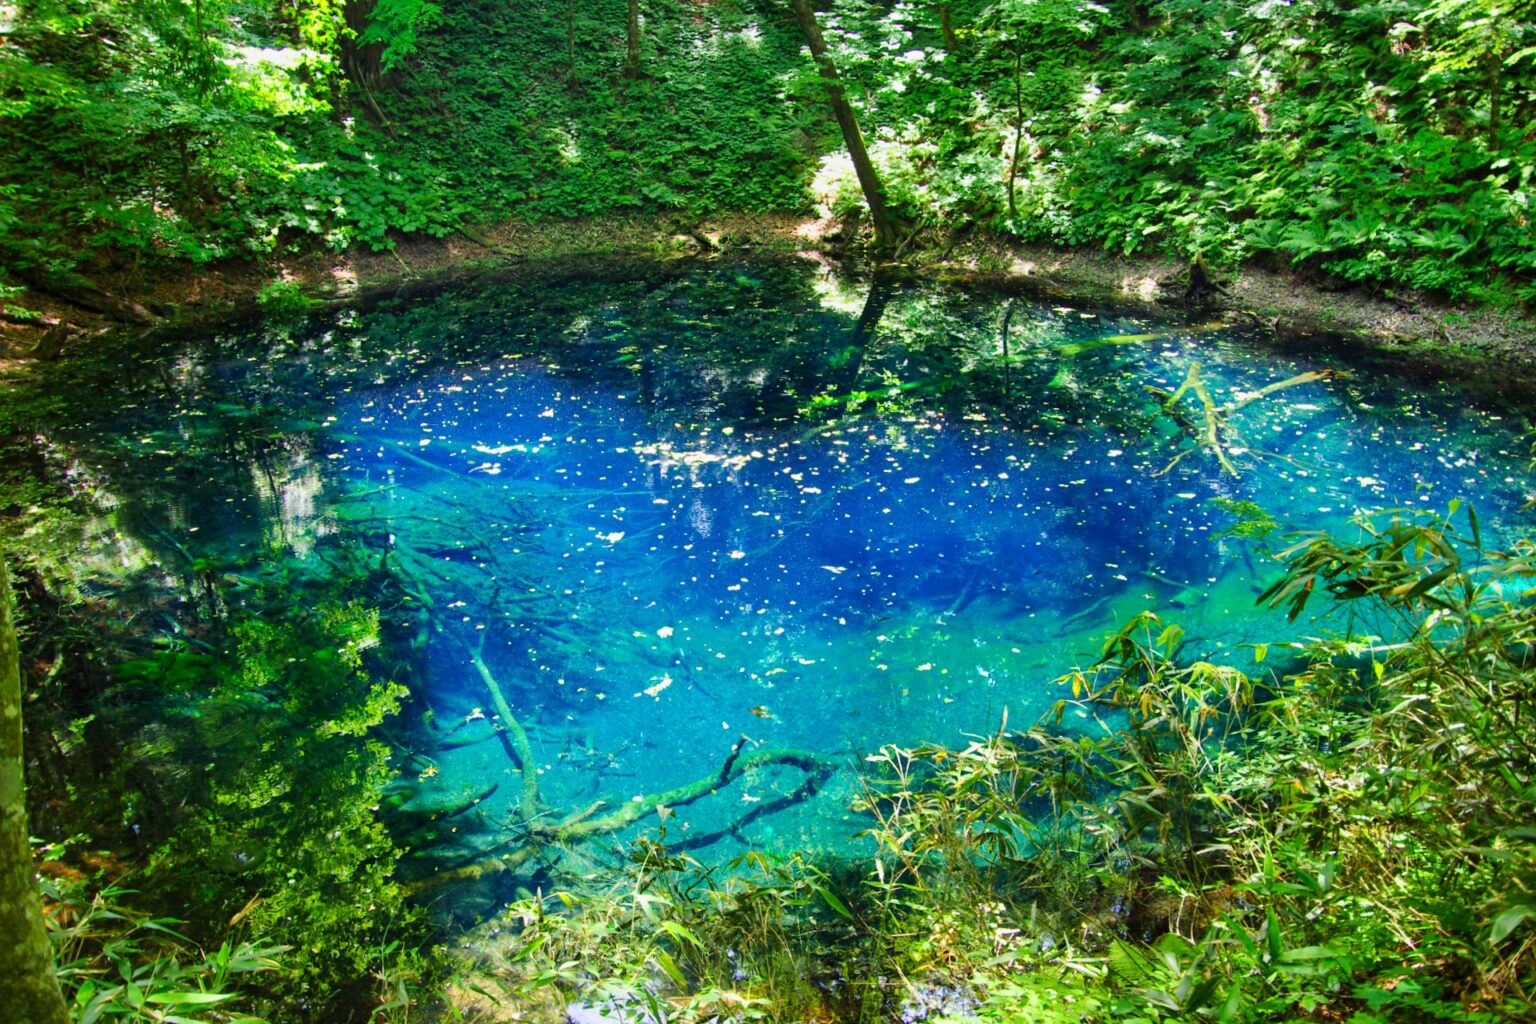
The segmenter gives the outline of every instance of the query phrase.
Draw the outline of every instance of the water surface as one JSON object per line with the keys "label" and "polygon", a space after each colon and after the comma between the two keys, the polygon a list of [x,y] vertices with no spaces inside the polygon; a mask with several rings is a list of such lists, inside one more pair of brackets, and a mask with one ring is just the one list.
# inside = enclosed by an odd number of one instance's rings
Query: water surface
{"label": "water surface", "polygon": [[[145,625],[172,634],[215,606],[238,605],[240,575],[359,551],[406,596],[386,607],[387,627],[413,639],[411,663],[392,666],[413,694],[412,729],[396,734],[405,781],[442,794],[497,789],[443,841],[452,855],[420,850],[407,869],[423,876],[501,843],[518,818],[519,768],[490,730],[501,723],[475,659],[498,680],[529,740],[551,817],[601,802],[605,808],[716,773],[735,746],[804,748],[853,766],[884,743],[948,742],[1041,716],[1061,695],[1053,679],[1096,658],[1102,637],[1146,607],[1187,628],[1187,654],[1252,665],[1247,645],[1343,628],[1337,617],[1296,622],[1255,605],[1286,527],[1343,529],[1356,511],[1383,506],[1442,508],[1452,497],[1476,500],[1492,529],[1525,499],[1523,417],[1329,352],[1281,355],[1262,336],[1211,324],[1164,322],[957,289],[842,280],[813,265],[713,265],[609,279],[480,284],[308,322],[114,352],[100,365],[75,367],[77,397],[43,430],[56,471],[72,475],[103,509],[89,557],[183,591],[184,612]],[[815,795],[730,832],[733,821],[801,786],[794,769],[768,767],[679,812],[668,835],[717,837],[695,855],[726,858],[750,846],[855,850],[854,775],[841,770]],[[1158,410],[1195,367],[1212,405],[1232,408],[1223,450],[1232,469],[1199,444],[1205,407],[1191,391],[1171,417]],[[601,867],[604,849],[658,825],[654,816],[584,853],[579,868]],[[1260,389],[1322,370],[1264,398]],[[1275,533],[1253,538],[1255,520],[1273,520]]]}

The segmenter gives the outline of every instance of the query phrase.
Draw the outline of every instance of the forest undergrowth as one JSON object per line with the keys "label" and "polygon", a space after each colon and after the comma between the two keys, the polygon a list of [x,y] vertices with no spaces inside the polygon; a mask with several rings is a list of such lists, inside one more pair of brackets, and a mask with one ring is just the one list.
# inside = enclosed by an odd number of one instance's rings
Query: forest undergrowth
{"label": "forest undergrowth", "polygon": [[[682,230],[712,214],[759,211],[835,214],[847,243],[861,238],[863,198],[788,4],[757,0],[433,4],[419,0],[278,4],[39,0],[14,7],[0,51],[0,144],[10,156],[0,178],[0,264],[11,316],[27,320],[25,285],[136,317],[103,295],[98,280],[130,296],[165,266],[269,259],[315,249],[390,248],[409,236],[480,235],[477,224],[643,212],[674,217]],[[1530,229],[1536,156],[1536,37],[1530,0],[1256,4],[1209,0],[1109,3],[1042,0],[877,3],[842,0],[821,10],[824,32],[901,230],[900,248],[945,244],[979,230],[1030,242],[1171,255],[1225,266],[1252,259],[1301,268],[1319,279],[1519,307],[1535,296],[1536,234]]]}

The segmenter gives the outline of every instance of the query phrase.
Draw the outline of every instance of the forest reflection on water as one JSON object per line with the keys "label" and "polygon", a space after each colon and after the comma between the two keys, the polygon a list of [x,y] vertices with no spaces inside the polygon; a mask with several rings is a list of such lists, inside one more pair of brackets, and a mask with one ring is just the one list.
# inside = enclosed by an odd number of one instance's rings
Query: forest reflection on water
{"label": "forest reflection on water", "polygon": [[[394,578],[408,599],[386,609],[384,628],[413,659],[391,667],[411,693],[397,764],[411,802],[482,797],[449,828],[414,834],[410,871],[421,877],[506,848],[508,831],[530,827],[523,759],[553,820],[599,805],[608,810],[715,774],[736,750],[807,750],[835,767],[809,797],[803,767],[767,762],[678,813],[670,831],[723,858],[756,847],[852,849],[854,766],[883,743],[956,742],[1009,721],[1028,725],[1060,697],[1054,678],[1096,657],[1103,636],[1146,607],[1187,628],[1189,655],[1251,664],[1243,645],[1331,629],[1255,607],[1286,528],[1341,529],[1358,509],[1476,500],[1490,526],[1525,499],[1521,420],[1457,394],[1354,368],[1344,355],[1285,356],[1243,331],[1144,319],[944,287],[842,280],[813,265],[715,265],[623,277],[545,282],[536,289],[492,281],[368,310],[111,356],[102,367],[73,369],[88,395],[115,381],[100,409],[77,406],[48,432],[53,458],[110,510],[93,535],[102,574],[151,577],[182,593],[182,617],[221,615],[241,601],[240,579],[290,563],[329,564],[346,547]],[[1219,453],[1201,446],[1208,408],[1228,411]],[[613,853],[568,850],[569,870],[589,870]],[[506,740],[504,709],[516,716],[526,747]],[[160,617],[149,629],[187,631],[193,623]],[[609,850],[656,816],[605,837]]]}

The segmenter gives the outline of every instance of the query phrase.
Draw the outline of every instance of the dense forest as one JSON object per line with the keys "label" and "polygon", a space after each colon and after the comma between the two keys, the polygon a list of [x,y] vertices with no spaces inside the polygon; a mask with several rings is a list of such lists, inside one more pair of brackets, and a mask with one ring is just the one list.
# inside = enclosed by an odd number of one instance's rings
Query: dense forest
{"label": "dense forest", "polygon": [[[28,0],[0,4],[0,1014],[21,1024],[991,1022],[1516,1022],[1536,1015],[1536,442],[1536,0]],[[1436,314],[1426,337],[1314,337],[1223,293],[1255,267],[1318,307],[1348,298]],[[1162,305],[1036,294],[1011,255],[1028,250],[1099,260],[1110,279],[1134,256],[1179,268]],[[1498,347],[1435,353],[1448,324],[1496,323]],[[401,269],[368,295],[328,287],[380,256]],[[213,279],[242,282],[250,303],[196,298]],[[504,242],[566,231],[560,259]],[[469,262],[474,270],[429,279],[406,261]]]}
{"label": "dense forest", "polygon": [[[862,208],[860,190],[790,3],[769,2],[293,2],[48,2],[12,5],[4,23],[0,259],[6,285],[79,286],[75,274],[102,273],[125,288],[169,261],[214,262],[315,246],[387,248],[412,235],[439,236],[497,219],[547,220],[641,211],[691,220],[729,212],[828,210],[846,218]],[[1108,4],[1049,0],[875,3],[850,0],[820,11],[821,33],[864,136],[899,237],[936,243],[972,230],[1124,253],[1156,250],[1225,265],[1252,258],[1308,268],[1349,282],[1508,303],[1530,301],[1536,268],[1531,169],[1536,166],[1533,7],[1522,0],[1248,3],[1201,0]]]}

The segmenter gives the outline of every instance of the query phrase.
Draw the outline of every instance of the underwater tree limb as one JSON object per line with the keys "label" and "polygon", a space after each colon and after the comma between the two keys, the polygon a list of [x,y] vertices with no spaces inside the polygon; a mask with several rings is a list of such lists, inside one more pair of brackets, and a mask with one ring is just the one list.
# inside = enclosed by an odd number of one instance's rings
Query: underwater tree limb
{"label": "underwater tree limb", "polygon": [[1346,375],[1331,369],[1324,369],[1319,371],[1309,371],[1278,382],[1272,383],[1246,395],[1226,408],[1226,413],[1230,414],[1282,390],[1312,382],[1336,379]]}
{"label": "underwater tree limb", "polygon": [[661,806],[674,807],[687,805],[715,792],[736,778],[756,769],[774,764],[796,767],[810,775],[829,776],[838,767],[832,760],[816,753],[790,748],[768,749],[741,756],[738,743],[720,773],[627,803],[610,814],[575,825],[561,832],[561,838],[567,840],[616,831],[630,824]]}
{"label": "underwater tree limb", "polygon": [[757,804],[747,813],[723,829],[712,832],[691,835],[680,841],[666,844],[670,850],[678,852],[701,849],[728,838],[736,838],[746,844],[741,838],[741,831],[756,820],[789,808],[812,796],[826,778],[820,775],[809,775],[795,790],[774,799]]}
{"label": "underwater tree limb", "polygon": [[1171,411],[1183,396],[1191,390],[1194,380],[1198,379],[1201,369],[1201,364],[1197,361],[1191,365],[1179,387],[1164,400],[1163,411]]}
{"label": "underwater tree limb", "polygon": [[1199,449],[1193,448],[1188,448],[1179,452],[1161,469],[1150,474],[1153,478],[1164,476],[1171,472],[1188,454]]}
{"label": "underwater tree limb", "polygon": [[[1239,474],[1228,453],[1229,448],[1236,450],[1241,441],[1229,420],[1233,413],[1284,390],[1313,382],[1336,379],[1348,375],[1332,369],[1305,372],[1264,386],[1225,405],[1218,406],[1212,398],[1202,376],[1202,364],[1197,360],[1190,365],[1182,384],[1171,394],[1156,386],[1146,384],[1146,390],[1161,402],[1158,414],[1166,414],[1195,439],[1197,448],[1180,451],[1160,470],[1151,474],[1155,477],[1166,475],[1191,451],[1205,449],[1214,455],[1225,472],[1235,477]],[[1202,420],[1198,424],[1184,415],[1179,406],[1180,399],[1192,392],[1202,406]],[[1276,453],[1262,452],[1242,446],[1255,456],[1289,459]]]}
{"label": "underwater tree limb", "polygon": [[767,749],[743,755],[744,741],[736,743],[721,770],[686,784],[627,803],[602,817],[591,817],[601,804],[593,804],[556,825],[531,830],[529,843],[507,854],[485,859],[416,882],[417,891],[431,891],[453,883],[516,870],[551,846],[563,843],[578,843],[621,830],[660,807],[685,806],[714,793],[732,781],[756,769],[772,765],[795,767],[808,774],[807,781],[791,793],[747,814],[742,821],[752,820],[764,813],[784,809],[809,797],[839,767],[833,760],[813,752],[790,748]]}
{"label": "underwater tree limb", "polygon": [[539,813],[539,797],[536,765],[527,733],[512,710],[499,683],[484,660],[480,649],[455,636],[488,691],[503,728],[500,735],[519,766],[522,776],[522,791],[519,803],[519,812],[525,821],[533,821]]}
{"label": "underwater tree limb", "polygon": [[1152,385],[1144,385],[1145,389],[1160,403],[1159,413],[1167,415],[1182,429],[1194,437],[1198,437],[1198,430],[1194,423],[1177,407],[1169,404],[1172,400],[1171,393],[1165,389]]}
{"label": "underwater tree limb", "polygon": [[1237,477],[1239,473],[1228,457],[1222,443],[1220,432],[1225,412],[1218,408],[1213,401],[1199,374],[1201,364],[1197,362],[1192,365],[1188,379],[1204,411],[1205,419],[1202,443],[1214,453],[1223,469],[1232,476]]}
{"label": "underwater tree limb", "polygon": [[[1191,364],[1184,380],[1176,390],[1164,400],[1160,410],[1188,429],[1195,426],[1177,415],[1177,404],[1185,395],[1192,392],[1200,402],[1204,415],[1204,423],[1192,431],[1200,447],[1210,450],[1216,457],[1223,470],[1233,476],[1239,475],[1223,447],[1221,436],[1225,410],[1215,405],[1201,377],[1202,365],[1198,360]],[[1161,472],[1154,475],[1166,475],[1188,452],[1177,455]]]}

